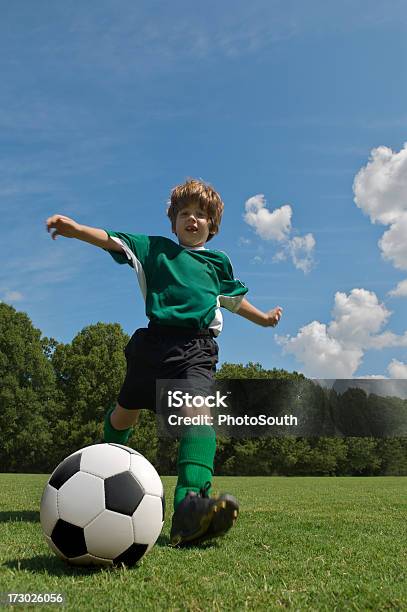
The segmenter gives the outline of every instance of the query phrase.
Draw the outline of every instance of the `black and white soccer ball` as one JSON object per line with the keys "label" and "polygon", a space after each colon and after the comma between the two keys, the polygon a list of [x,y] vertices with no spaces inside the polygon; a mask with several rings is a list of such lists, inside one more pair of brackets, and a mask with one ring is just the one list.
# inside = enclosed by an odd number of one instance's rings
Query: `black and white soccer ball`
{"label": "black and white soccer ball", "polygon": [[165,505],[163,485],[157,471],[144,456],[130,448],[116,444],[97,444],[76,451],[59,464],[52,474],[43,492],[40,513],[41,524],[48,544],[58,556],[74,565],[133,565],[152,549],[161,531],[164,520]]}

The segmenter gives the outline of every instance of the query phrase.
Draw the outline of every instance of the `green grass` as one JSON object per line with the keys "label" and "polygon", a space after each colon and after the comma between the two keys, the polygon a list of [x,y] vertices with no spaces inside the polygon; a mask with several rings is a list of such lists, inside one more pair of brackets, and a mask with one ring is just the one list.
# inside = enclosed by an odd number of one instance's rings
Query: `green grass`
{"label": "green grass", "polygon": [[[216,489],[230,491],[239,498],[241,513],[234,529],[220,541],[187,550],[173,549],[168,546],[170,511],[157,545],[135,569],[91,570],[71,568],[54,556],[43,538],[39,521],[39,502],[47,477],[42,475],[21,475],[3,474],[0,478],[0,592],[62,592],[66,599],[65,610],[203,610],[339,610],[407,610],[406,566],[407,520],[407,478],[397,478],[216,478]],[[166,487],[167,507],[171,506],[175,477],[162,478]],[[50,609],[50,605],[35,608]]]}

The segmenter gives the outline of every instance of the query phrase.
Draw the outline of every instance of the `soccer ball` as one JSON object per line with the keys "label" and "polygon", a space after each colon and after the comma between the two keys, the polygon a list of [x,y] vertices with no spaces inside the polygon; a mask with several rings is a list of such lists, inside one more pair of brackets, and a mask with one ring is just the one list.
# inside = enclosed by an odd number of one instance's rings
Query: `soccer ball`
{"label": "soccer ball", "polygon": [[74,565],[133,565],[152,549],[162,529],[165,509],[163,485],[157,471],[144,456],[128,447],[110,443],[89,446],[79,450],[69,456],[57,466],[45,487],[41,501],[40,518],[45,537],[50,547],[58,556]]}

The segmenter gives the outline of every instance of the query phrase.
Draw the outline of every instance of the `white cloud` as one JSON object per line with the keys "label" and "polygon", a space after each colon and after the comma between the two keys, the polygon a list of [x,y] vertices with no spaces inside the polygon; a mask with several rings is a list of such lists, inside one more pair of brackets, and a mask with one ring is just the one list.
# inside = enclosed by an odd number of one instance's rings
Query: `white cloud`
{"label": "white cloud", "polygon": [[243,237],[239,237],[238,242],[238,246],[247,246],[251,244],[251,240],[247,238]]}
{"label": "white cloud", "polygon": [[297,236],[290,240],[288,244],[288,250],[292,258],[293,263],[297,269],[301,269],[304,273],[308,273],[313,268],[313,251],[316,243],[313,235],[309,233],[302,237]]}
{"label": "white cloud", "polygon": [[319,378],[350,378],[362,362],[363,350],[355,348],[348,348],[342,345],[340,341],[330,336],[326,325],[317,321],[313,321],[300,329],[296,337],[277,337],[278,343],[284,347],[284,352],[293,354],[299,362],[304,363],[304,373],[308,376]]}
{"label": "white cloud", "polygon": [[4,294],[4,301],[9,302],[16,302],[20,301],[24,299],[24,297],[22,293],[18,291],[8,290],[6,290]]}
{"label": "white cloud", "polygon": [[259,194],[248,199],[245,203],[245,209],[244,220],[255,229],[256,233],[263,239],[268,240],[274,240],[279,242],[287,240],[291,230],[291,222],[292,210],[289,205],[285,205],[271,212],[266,207],[265,195]]}
{"label": "white cloud", "polygon": [[407,297],[407,279],[404,280],[399,282],[395,288],[387,294],[391,297]]}
{"label": "white cloud", "polygon": [[283,251],[278,251],[273,257],[272,261],[274,262],[272,263],[277,263],[281,261],[283,261],[287,259],[287,254]]}
{"label": "white cloud", "polygon": [[386,376],[380,375],[370,374],[372,375],[365,375],[362,377],[360,377],[364,380],[388,380]]}
{"label": "white cloud", "polygon": [[243,216],[246,223],[254,228],[257,235],[264,240],[275,241],[281,245],[281,250],[276,253],[273,257],[273,263],[277,263],[290,257],[296,268],[302,270],[306,275],[312,268],[314,263],[313,258],[313,251],[315,247],[315,240],[312,234],[290,238],[293,229],[291,224],[292,210],[291,206],[287,204],[271,211],[266,207],[265,195],[258,194],[248,199],[245,203],[245,212]]}
{"label": "white cloud", "polygon": [[296,336],[277,336],[277,341],[283,348],[284,352],[292,354],[304,365],[304,373],[308,376],[316,378],[351,378],[362,362],[365,351],[372,348],[379,349],[391,346],[407,346],[407,331],[402,337],[388,331],[379,334],[380,330],[386,324],[391,313],[378,299],[375,294],[364,289],[355,288],[347,295],[341,292],[336,292],[334,306],[332,313],[333,319],[328,325],[314,320],[300,329]]}
{"label": "white cloud", "polygon": [[400,213],[399,217],[395,222],[391,224],[390,229],[385,232],[379,242],[379,247],[382,251],[384,259],[392,261],[395,267],[403,270],[407,270],[407,213]]}
{"label": "white cloud", "polygon": [[407,377],[407,364],[405,364],[395,359],[393,359],[389,365],[387,369],[391,378],[400,379],[406,379]]}
{"label": "white cloud", "polygon": [[407,331],[401,336],[399,336],[390,331],[386,331],[381,334],[370,338],[366,348],[370,348],[379,349],[391,347],[402,347],[407,346]]}
{"label": "white cloud", "polygon": [[362,289],[355,288],[347,295],[341,292],[336,292],[334,307],[332,313],[334,319],[330,324],[328,328],[328,332],[330,336],[339,340],[343,345],[364,348],[368,346],[371,336],[378,333],[379,331],[387,321],[391,313],[386,308],[383,304],[380,304],[375,293]]}
{"label": "white cloud", "polygon": [[378,244],[385,259],[392,261],[395,267],[401,269],[407,269],[407,142],[399,152],[393,152],[390,148],[383,146],[377,147],[371,151],[371,156],[366,166],[360,169],[354,180],[353,187],[355,203],[364,213],[368,215],[373,223],[379,223],[391,226],[383,235]]}

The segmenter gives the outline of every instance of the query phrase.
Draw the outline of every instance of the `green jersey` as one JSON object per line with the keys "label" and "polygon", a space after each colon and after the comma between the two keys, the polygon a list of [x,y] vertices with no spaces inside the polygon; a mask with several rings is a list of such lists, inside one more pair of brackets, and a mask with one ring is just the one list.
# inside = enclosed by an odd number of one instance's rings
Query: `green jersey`
{"label": "green jersey", "polygon": [[128,264],[135,270],[140,288],[146,304],[146,314],[151,322],[162,325],[175,326],[197,329],[212,329],[216,337],[221,332],[223,324],[221,306],[233,312],[238,309],[244,296],[248,290],[243,283],[234,278],[231,263],[227,255],[220,251],[207,249],[203,247],[184,247],[165,237],[107,231],[109,236],[122,246],[123,252],[108,251],[118,264]]}

